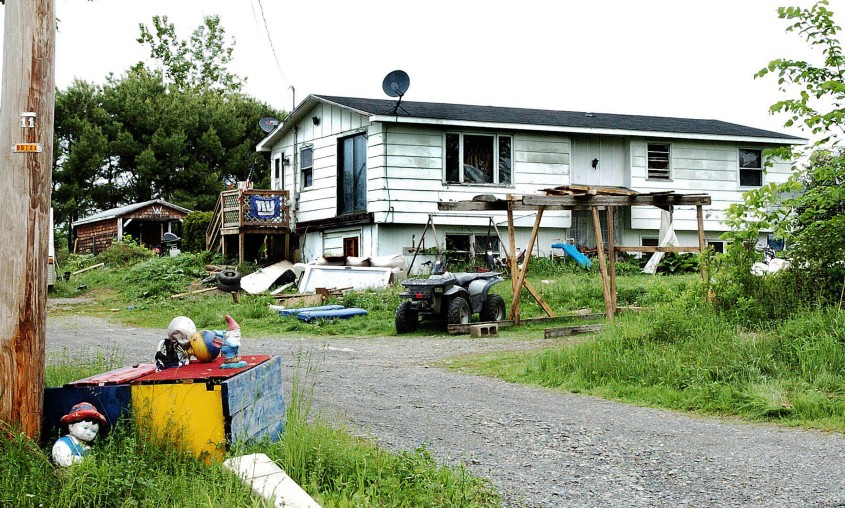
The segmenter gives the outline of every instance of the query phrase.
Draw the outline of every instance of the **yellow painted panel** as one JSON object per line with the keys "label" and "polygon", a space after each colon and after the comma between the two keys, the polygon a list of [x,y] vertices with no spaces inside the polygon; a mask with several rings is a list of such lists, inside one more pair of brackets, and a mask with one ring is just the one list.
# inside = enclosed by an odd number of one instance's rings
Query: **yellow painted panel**
{"label": "yellow painted panel", "polygon": [[224,455],[226,440],[221,389],[221,385],[215,385],[212,390],[207,390],[205,383],[184,383],[182,384],[153,384],[132,386],[132,401],[134,412],[140,426],[144,427],[148,425],[157,438],[173,440],[195,453],[199,457],[221,460]]}

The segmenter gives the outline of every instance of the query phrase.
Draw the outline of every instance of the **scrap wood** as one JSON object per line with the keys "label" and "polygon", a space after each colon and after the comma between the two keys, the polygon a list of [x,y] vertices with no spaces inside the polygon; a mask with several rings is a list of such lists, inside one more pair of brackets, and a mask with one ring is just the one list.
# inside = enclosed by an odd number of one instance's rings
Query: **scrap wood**
{"label": "scrap wood", "polygon": [[188,292],[171,295],[171,298],[178,298],[190,295],[202,293],[219,289],[215,286],[216,287],[212,287],[204,288]]}
{"label": "scrap wood", "polygon": [[71,271],[71,275],[75,275],[81,273],[94,269],[103,267],[106,263],[102,262],[97,264],[72,272]]}
{"label": "scrap wood", "polygon": [[[590,320],[604,318],[606,314],[600,313],[592,313],[592,309],[581,309],[566,314],[550,317],[522,318],[519,324],[526,324],[550,322],[555,322],[570,318],[574,318],[586,320]],[[482,322],[476,322],[465,324],[449,324],[447,327],[447,333],[454,335],[469,334],[472,326],[476,325],[491,324],[497,324],[499,328],[503,328],[515,325],[514,320],[500,320],[502,321]]]}
{"label": "scrap wood", "polygon": [[565,336],[589,333],[600,331],[605,326],[602,324],[593,324],[589,325],[580,325],[546,329],[544,335],[546,339]]}

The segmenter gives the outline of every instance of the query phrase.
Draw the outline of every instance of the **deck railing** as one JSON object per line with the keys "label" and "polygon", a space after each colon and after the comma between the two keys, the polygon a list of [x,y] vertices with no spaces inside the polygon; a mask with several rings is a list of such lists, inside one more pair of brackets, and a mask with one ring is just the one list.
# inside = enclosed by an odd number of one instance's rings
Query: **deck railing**
{"label": "deck railing", "polygon": [[234,189],[221,192],[206,234],[207,248],[211,249],[219,241],[222,230],[236,228],[255,228],[286,229],[290,227],[290,206],[289,191],[254,189],[245,190],[241,189]]}

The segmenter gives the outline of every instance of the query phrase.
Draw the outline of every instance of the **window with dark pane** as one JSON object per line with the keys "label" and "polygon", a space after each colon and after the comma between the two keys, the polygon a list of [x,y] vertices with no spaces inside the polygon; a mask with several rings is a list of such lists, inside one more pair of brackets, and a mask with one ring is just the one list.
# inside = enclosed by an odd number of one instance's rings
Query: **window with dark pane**
{"label": "window with dark pane", "polygon": [[762,150],[758,149],[739,149],[739,178],[740,186],[745,187],[757,187],[762,186],[763,172]]}
{"label": "window with dark pane", "polygon": [[494,183],[493,174],[493,162],[494,136],[468,135],[464,135],[464,181],[467,183]]}
{"label": "window with dark pane", "polygon": [[460,134],[446,134],[446,183],[460,183]]}
{"label": "window with dark pane", "polygon": [[303,147],[300,152],[300,164],[302,179],[302,188],[309,187],[313,185],[313,147]]}
{"label": "window with dark pane", "polygon": [[338,215],[366,211],[366,137],[362,134],[338,140]]}
{"label": "window with dark pane", "polygon": [[499,174],[498,183],[504,185],[510,185],[512,182],[512,166],[511,143],[511,137],[499,136]]}
{"label": "window with dark pane", "polygon": [[670,144],[655,144],[649,143],[647,151],[647,178],[652,179],[659,179],[666,180],[670,179]]}

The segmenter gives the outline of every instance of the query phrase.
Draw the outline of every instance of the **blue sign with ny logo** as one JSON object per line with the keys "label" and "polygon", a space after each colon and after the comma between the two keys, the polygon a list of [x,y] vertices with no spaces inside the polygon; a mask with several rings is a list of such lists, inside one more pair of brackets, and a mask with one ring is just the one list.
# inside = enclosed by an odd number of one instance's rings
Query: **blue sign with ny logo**
{"label": "blue sign with ny logo", "polygon": [[250,209],[250,214],[253,218],[260,219],[274,219],[280,217],[280,200],[278,196],[271,197],[251,196]]}

